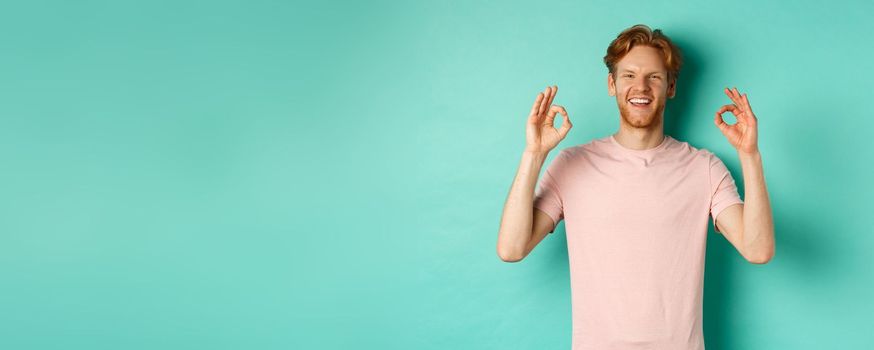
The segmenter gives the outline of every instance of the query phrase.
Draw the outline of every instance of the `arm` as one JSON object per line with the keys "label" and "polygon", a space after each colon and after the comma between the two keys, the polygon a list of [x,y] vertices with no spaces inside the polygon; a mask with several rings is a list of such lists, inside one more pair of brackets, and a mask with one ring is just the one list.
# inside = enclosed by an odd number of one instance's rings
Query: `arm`
{"label": "arm", "polygon": [[761,157],[758,153],[754,155],[740,155],[745,187],[745,203],[730,206],[722,211],[716,219],[717,224],[724,235],[741,254],[747,260],[753,263],[760,264],[767,263],[773,257],[775,250],[775,244],[772,212],[764,179]]}
{"label": "arm", "polygon": [[[742,168],[745,187],[745,203],[731,206],[723,210],[716,219],[716,223],[725,236],[747,261],[758,264],[768,263],[775,253],[774,227],[771,207],[764,178],[762,160],[757,145],[757,120],[750,107],[746,94],[740,94],[736,89],[730,90],[726,89],[726,93],[736,104],[723,106],[716,114],[715,123],[733,146],[737,149]],[[737,117],[737,123],[728,126],[722,119],[720,114],[729,111]]]}
{"label": "arm", "polygon": [[515,262],[521,260],[529,254],[540,241],[553,229],[554,223],[548,215],[538,209],[533,208],[534,196],[534,189],[536,185],[538,175],[547,155],[546,153],[536,153],[527,151],[523,153],[519,168],[504,206],[499,232],[497,251],[500,258],[507,262]]}
{"label": "arm", "polygon": [[[503,261],[516,262],[528,255],[533,249],[553,228],[555,224],[549,216],[540,210],[534,210],[534,192],[538,175],[549,152],[566,136],[572,125],[564,108],[560,106],[550,106],[558,87],[548,87],[544,93],[538,94],[530,113],[526,129],[527,145],[503,209],[496,249],[499,256]],[[565,117],[561,130],[554,129],[553,123],[557,112]]]}

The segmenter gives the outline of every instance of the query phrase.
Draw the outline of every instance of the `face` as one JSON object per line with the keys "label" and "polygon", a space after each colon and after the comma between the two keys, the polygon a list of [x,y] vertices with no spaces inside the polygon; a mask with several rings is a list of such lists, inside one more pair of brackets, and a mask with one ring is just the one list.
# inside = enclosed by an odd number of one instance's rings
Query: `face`
{"label": "face", "polygon": [[615,79],[613,74],[608,74],[608,87],[610,96],[615,96],[623,124],[634,128],[651,129],[661,127],[663,115],[667,98],[673,98],[676,84],[668,81],[668,72],[659,50],[649,46],[638,45],[632,48],[615,66]]}

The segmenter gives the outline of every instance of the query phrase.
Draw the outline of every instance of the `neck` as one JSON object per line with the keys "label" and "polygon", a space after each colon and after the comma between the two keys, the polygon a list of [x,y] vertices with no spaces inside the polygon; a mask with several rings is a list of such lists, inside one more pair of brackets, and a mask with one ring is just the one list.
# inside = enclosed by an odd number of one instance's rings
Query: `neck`
{"label": "neck", "polygon": [[656,147],[661,144],[664,139],[664,133],[662,127],[654,128],[636,128],[624,125],[621,125],[619,131],[613,135],[618,143],[627,148],[637,150],[643,150]]}

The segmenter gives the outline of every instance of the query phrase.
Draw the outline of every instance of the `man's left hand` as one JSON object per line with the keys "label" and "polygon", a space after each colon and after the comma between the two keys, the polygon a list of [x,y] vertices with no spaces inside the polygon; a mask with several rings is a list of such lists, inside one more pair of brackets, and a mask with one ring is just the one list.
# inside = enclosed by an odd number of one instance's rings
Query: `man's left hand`
{"label": "man's left hand", "polygon": [[[754,154],[758,152],[757,137],[757,119],[750,106],[746,93],[742,94],[736,88],[732,89],[726,88],[724,92],[732,100],[733,104],[724,105],[716,112],[714,122],[733,147],[740,153],[749,154]],[[733,124],[728,124],[723,120],[722,114],[728,111],[732,113],[736,118],[737,122]]]}

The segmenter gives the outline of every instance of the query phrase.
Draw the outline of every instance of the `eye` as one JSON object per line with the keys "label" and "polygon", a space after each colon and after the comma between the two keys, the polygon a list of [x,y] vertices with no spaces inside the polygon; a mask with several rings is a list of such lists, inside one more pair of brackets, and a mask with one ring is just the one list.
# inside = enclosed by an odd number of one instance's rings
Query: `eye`
{"label": "eye", "polygon": [[661,79],[661,76],[655,75],[654,76],[650,76],[652,77],[650,78]]}
{"label": "eye", "polygon": [[633,77],[633,74],[623,74],[622,77],[626,77],[631,78]]}

